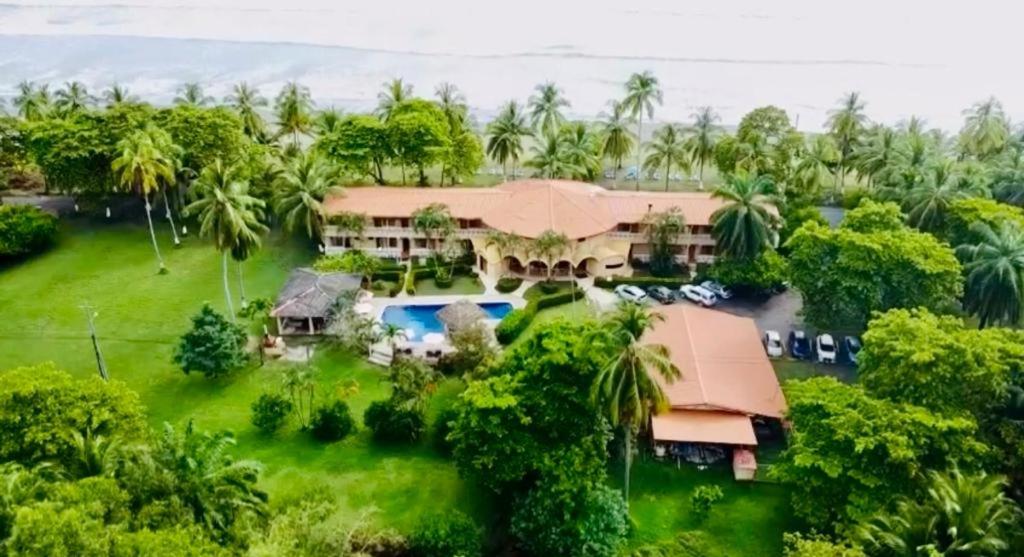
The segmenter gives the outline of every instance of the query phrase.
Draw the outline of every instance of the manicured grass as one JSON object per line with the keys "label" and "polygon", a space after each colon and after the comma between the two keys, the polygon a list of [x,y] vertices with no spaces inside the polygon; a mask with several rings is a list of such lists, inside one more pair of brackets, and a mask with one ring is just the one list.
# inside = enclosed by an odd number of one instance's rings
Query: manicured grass
{"label": "manicured grass", "polygon": [[541,288],[541,282],[537,282],[529,287],[524,291],[523,296],[526,300],[533,300],[540,297],[550,295],[567,292],[569,292],[572,282],[567,280],[562,281],[554,281],[554,285],[557,287],[554,291],[546,292]]}
{"label": "manicured grass", "polygon": [[[181,249],[173,249],[162,229],[160,239],[170,273],[159,276],[145,228],[125,225],[95,227],[77,224],[63,231],[58,247],[40,257],[0,270],[0,304],[4,318],[0,323],[0,370],[49,360],[78,377],[97,373],[81,305],[89,301],[99,313],[96,322],[102,348],[112,379],[124,381],[141,395],[154,428],[166,421],[180,425],[190,419],[201,429],[230,429],[238,435],[237,455],[264,463],[263,485],[275,500],[298,497],[310,490],[333,492],[346,513],[359,513],[372,506],[379,509],[379,521],[406,530],[425,515],[455,507],[480,516],[478,491],[460,481],[454,466],[425,443],[415,447],[381,447],[372,443],[366,430],[336,444],[322,445],[291,426],[270,439],[261,435],[249,424],[250,406],[262,391],[280,389],[281,364],[241,371],[229,378],[212,381],[199,376],[185,376],[170,363],[176,340],[189,327],[189,318],[206,299],[222,312],[224,307],[218,254],[206,243],[191,237]],[[360,391],[348,400],[358,423],[369,402],[387,396],[382,370],[346,353],[327,349],[315,352],[315,364],[321,371],[317,397],[333,397],[338,383],[355,378]],[[308,242],[274,235],[245,267],[247,296],[274,297],[292,268],[309,262],[315,255]],[[444,385],[434,403],[453,397],[456,385]],[[232,273],[232,288],[237,287],[237,277]]]}
{"label": "manicured grass", "polygon": [[821,364],[809,361],[786,358],[771,360],[777,376],[780,383],[790,379],[805,379],[811,377],[826,375],[835,377],[843,382],[850,383],[854,382],[856,378],[856,367],[844,364]]}
{"label": "manicured grass", "polygon": [[431,296],[434,295],[473,295],[484,294],[485,288],[479,279],[466,276],[458,276],[454,278],[452,286],[448,288],[439,288],[435,283],[434,279],[430,278],[417,281],[416,286],[416,291],[417,295]]}

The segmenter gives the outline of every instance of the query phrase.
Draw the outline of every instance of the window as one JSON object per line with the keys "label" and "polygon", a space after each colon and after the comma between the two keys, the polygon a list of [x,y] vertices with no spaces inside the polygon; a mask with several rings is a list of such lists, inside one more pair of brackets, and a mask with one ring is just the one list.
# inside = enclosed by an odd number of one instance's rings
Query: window
{"label": "window", "polygon": [[414,240],[415,244],[416,249],[417,248],[421,248],[422,249],[427,247],[427,243],[426,239],[422,238],[418,238]]}

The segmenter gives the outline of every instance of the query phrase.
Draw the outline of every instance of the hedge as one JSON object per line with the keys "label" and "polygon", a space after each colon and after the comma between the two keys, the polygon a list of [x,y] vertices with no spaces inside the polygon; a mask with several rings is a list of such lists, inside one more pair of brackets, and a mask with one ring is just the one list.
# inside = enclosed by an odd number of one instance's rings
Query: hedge
{"label": "hedge", "polygon": [[514,310],[506,315],[495,329],[496,339],[506,346],[516,339],[530,324],[538,311],[570,303],[577,299],[582,299],[586,294],[579,288],[566,292],[540,297],[528,302],[524,308]]}
{"label": "hedge", "polygon": [[508,293],[513,292],[521,286],[523,279],[516,277],[504,277],[499,279],[496,285],[496,290],[500,293]]}
{"label": "hedge", "polygon": [[642,287],[649,286],[665,286],[671,288],[677,288],[689,282],[686,278],[678,277],[624,277],[615,276],[611,277],[599,277],[595,279],[595,286],[606,289],[613,289],[618,286],[624,284],[633,285]]}
{"label": "hedge", "polygon": [[58,227],[56,218],[50,214],[31,206],[16,206],[2,205],[0,209],[0,260],[21,258],[42,251],[55,243]]}

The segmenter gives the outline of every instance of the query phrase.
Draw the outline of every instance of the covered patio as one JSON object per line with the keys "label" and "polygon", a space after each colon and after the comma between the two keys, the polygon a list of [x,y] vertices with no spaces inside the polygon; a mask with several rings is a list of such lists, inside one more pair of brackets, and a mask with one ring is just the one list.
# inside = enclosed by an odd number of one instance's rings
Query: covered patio
{"label": "covered patio", "polygon": [[276,319],[279,335],[311,335],[322,334],[329,323],[332,309],[339,298],[344,292],[358,290],[362,281],[361,275],[342,273],[319,273],[309,268],[301,268],[292,271],[278,297],[270,316]]}

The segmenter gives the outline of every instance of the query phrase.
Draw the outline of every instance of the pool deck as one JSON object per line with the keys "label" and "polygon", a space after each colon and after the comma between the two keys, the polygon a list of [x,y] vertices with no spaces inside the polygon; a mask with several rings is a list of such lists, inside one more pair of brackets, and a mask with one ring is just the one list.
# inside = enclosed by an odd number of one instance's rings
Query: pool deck
{"label": "pool deck", "polygon": [[384,310],[389,306],[447,305],[465,299],[478,304],[489,303],[508,303],[517,309],[525,307],[527,303],[523,297],[512,294],[483,294],[479,295],[452,295],[426,296],[418,295],[410,297],[388,297],[374,298],[368,301],[374,308],[371,314],[377,321],[381,321]]}

